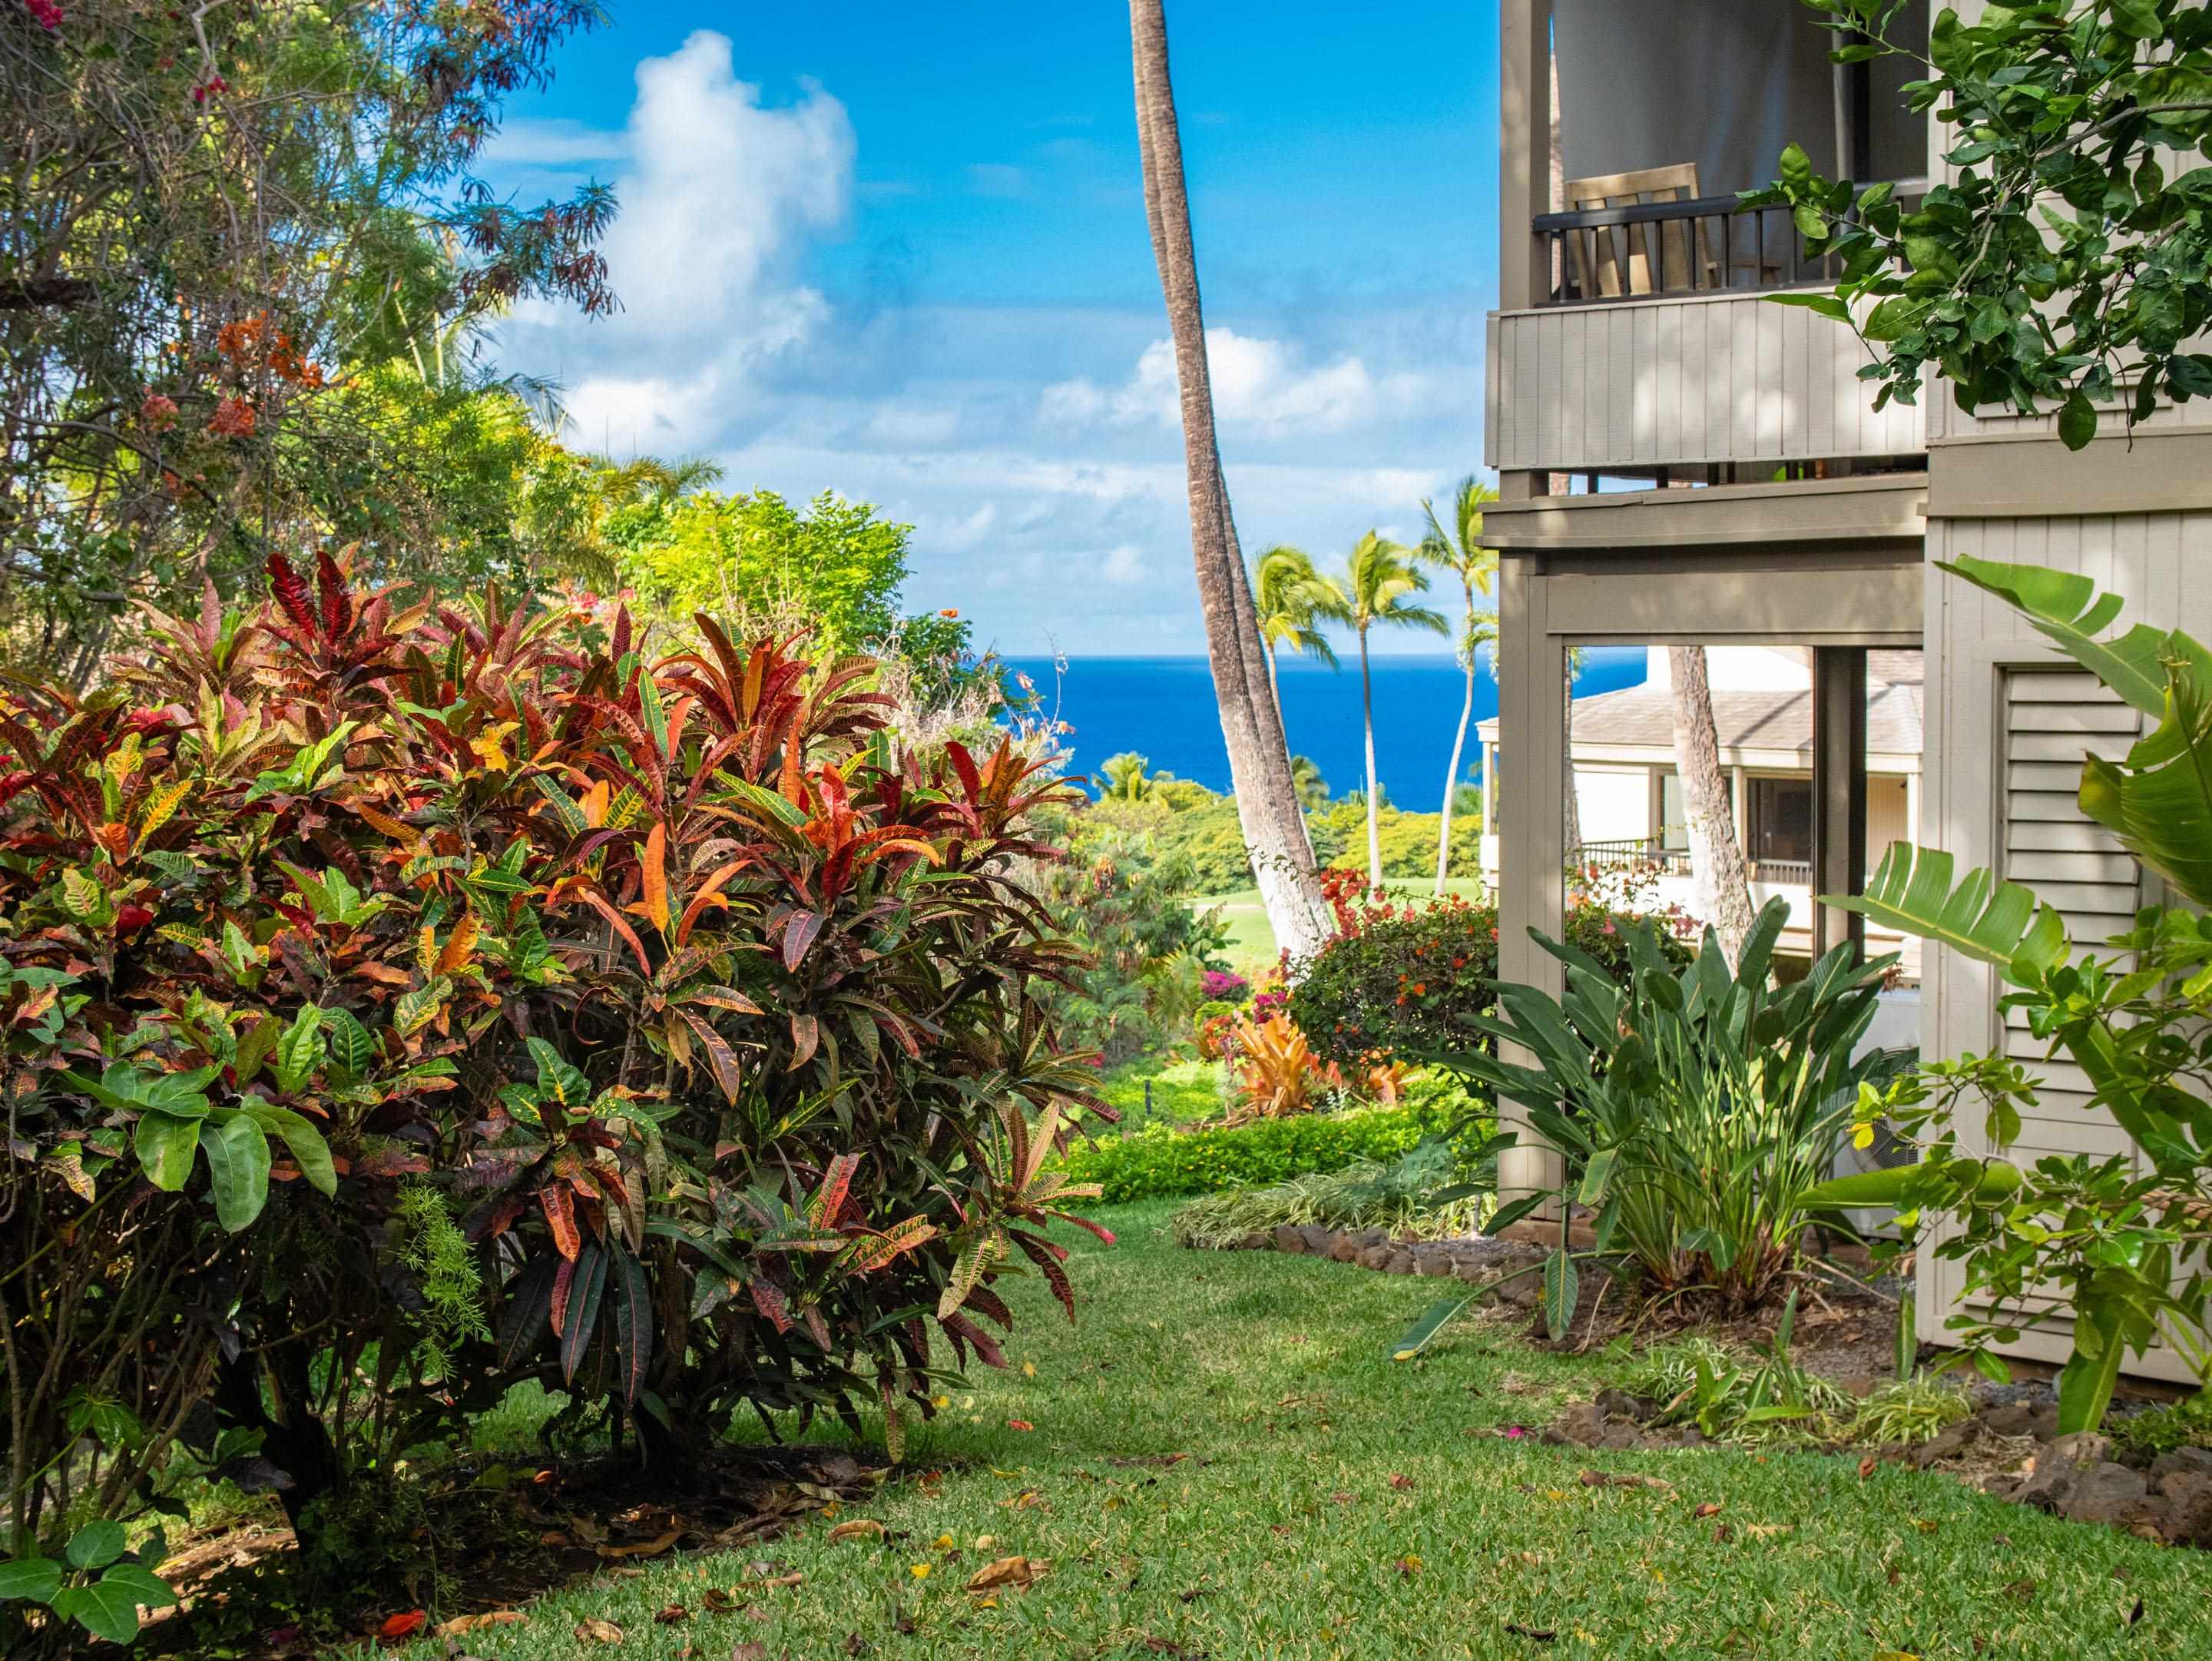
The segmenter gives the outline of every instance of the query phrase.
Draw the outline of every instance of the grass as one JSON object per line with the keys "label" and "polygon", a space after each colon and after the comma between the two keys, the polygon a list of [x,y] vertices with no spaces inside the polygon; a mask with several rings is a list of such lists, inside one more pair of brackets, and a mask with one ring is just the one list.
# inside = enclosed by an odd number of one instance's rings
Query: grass
{"label": "grass", "polygon": [[[1220,1063],[1190,1059],[1164,1062],[1159,1056],[1145,1056],[1109,1069],[1101,1080],[1100,1095],[1123,1114],[1118,1129],[1125,1135],[1151,1122],[1189,1124],[1217,1117],[1223,1109]],[[1149,1111],[1146,1101],[1146,1083],[1152,1086]]]}
{"label": "grass", "polygon": [[[1081,1324],[1069,1329],[1034,1280],[1016,1284],[1012,1371],[951,1385],[951,1410],[914,1438],[906,1475],[854,1515],[880,1520],[886,1539],[832,1542],[827,1518],[738,1555],[659,1559],[638,1579],[601,1578],[540,1601],[526,1622],[472,1635],[464,1647],[506,1661],[697,1656],[968,1658],[1471,1658],[1731,1657],[2202,1656],[2212,1634],[2212,1586],[2199,1556],[1998,1504],[1937,1475],[1884,1466],[1863,1481],[1849,1459],[1732,1452],[1599,1454],[1491,1434],[1507,1424],[1541,1425],[1571,1388],[1588,1393],[1606,1369],[1527,1349],[1502,1328],[1462,1321],[1415,1364],[1391,1364],[1385,1349],[1438,1287],[1273,1253],[1194,1256],[1168,1244],[1158,1202],[1109,1217],[1123,1238],[1114,1250],[1074,1240]],[[1052,1565],[1035,1588],[971,1599],[964,1584],[986,1562],[1017,1553]],[[750,1560],[805,1575],[803,1585],[738,1591],[760,1615],[703,1613],[707,1589],[738,1587]],[[1669,1488],[1584,1487],[1590,1470],[1662,1477]],[[622,1628],[619,1650],[570,1635],[586,1615]],[[687,1607],[688,1622],[654,1624],[668,1604]]]}
{"label": "grass", "polygon": [[[1197,911],[1219,908],[1231,929],[1224,953],[1234,969],[1249,977],[1272,969],[1279,959],[1279,949],[1255,887],[1200,898],[1190,902]],[[1386,879],[1386,888],[1418,902],[1425,900],[1433,892],[1433,878]],[[1446,890],[1472,900],[1480,898],[1485,891],[1481,879],[1471,878],[1448,878]]]}

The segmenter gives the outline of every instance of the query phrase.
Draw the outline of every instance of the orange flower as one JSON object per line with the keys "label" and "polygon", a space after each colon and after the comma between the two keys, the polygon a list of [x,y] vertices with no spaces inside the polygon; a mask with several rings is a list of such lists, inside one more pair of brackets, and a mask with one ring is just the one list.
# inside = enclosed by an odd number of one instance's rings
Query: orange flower
{"label": "orange flower", "polygon": [[255,430],[257,417],[255,409],[241,397],[233,396],[222,399],[208,423],[207,430],[218,437],[249,437]]}

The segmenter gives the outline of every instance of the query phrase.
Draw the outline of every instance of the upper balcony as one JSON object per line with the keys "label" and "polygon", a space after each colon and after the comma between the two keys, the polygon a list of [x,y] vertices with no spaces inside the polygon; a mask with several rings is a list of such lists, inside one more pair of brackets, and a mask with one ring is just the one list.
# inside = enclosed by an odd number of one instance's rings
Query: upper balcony
{"label": "upper balcony", "polygon": [[1802,308],[1768,304],[1774,292],[1832,284],[1784,209],[1738,212],[1736,192],[1768,181],[1788,143],[1800,143],[1821,173],[1898,181],[1902,194],[1917,193],[1928,153],[1926,122],[1904,107],[1891,61],[1837,66],[1828,61],[1836,40],[1796,0],[1502,0],[1505,56],[1501,206],[1501,309],[1490,322],[1485,459],[1500,472],[1640,479],[1658,484],[1736,484],[1919,468],[1927,441],[1922,410],[1897,404],[1876,414],[1852,333]]}

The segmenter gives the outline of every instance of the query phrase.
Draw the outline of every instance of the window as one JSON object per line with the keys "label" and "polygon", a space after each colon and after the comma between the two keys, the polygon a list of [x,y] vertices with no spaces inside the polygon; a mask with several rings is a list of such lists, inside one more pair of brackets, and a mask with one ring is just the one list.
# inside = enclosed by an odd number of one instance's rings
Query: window
{"label": "window", "polygon": [[1660,847],[1667,851],[1686,851],[1689,846],[1687,832],[1687,812],[1680,777],[1675,772],[1669,770],[1661,776]]}
{"label": "window", "polygon": [[1749,782],[1750,845],[1753,860],[1809,863],[1813,857],[1814,790],[1810,779],[1757,778]]}

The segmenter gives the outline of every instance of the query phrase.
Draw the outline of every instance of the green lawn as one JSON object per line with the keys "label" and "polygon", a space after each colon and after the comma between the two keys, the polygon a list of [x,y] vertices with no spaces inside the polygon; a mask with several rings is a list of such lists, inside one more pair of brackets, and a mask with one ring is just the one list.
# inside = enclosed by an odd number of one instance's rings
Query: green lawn
{"label": "green lawn", "polygon": [[[570,1634],[586,1615],[622,1627],[621,1657],[967,1658],[1604,1658],[2158,1657],[2204,1656],[2212,1640],[2212,1580],[2203,1557],[1996,1504],[1941,1477],[1884,1467],[1863,1482],[1850,1460],[1736,1453],[1595,1454],[1489,1433],[1547,1420],[1571,1382],[1587,1390],[1595,1369],[1526,1350],[1501,1326],[1462,1323],[1418,1363],[1393,1365],[1385,1347],[1437,1289],[1304,1257],[1180,1253],[1161,1233],[1170,1206],[1154,1202],[1109,1217],[1122,1242],[1109,1250],[1079,1238],[1073,1271],[1083,1319],[1071,1330],[1033,1280],[1014,1286],[1013,1370],[949,1386],[953,1410],[915,1438],[908,1476],[860,1512],[890,1530],[888,1540],[831,1542],[825,1518],[737,1556],[662,1559],[638,1579],[604,1578],[538,1603],[526,1623],[472,1635],[463,1646],[500,1661],[614,1654]],[[972,1600],[964,1584],[989,1561],[1017,1553],[1052,1564],[1036,1588]],[[804,1573],[802,1586],[738,1591],[760,1615],[703,1614],[706,1589],[737,1587],[750,1560]],[[1584,1487],[1592,1469],[1662,1476],[1669,1488]],[[689,1622],[656,1626],[653,1613],[672,1603],[692,1611]]]}
{"label": "green lawn", "polygon": [[[1194,899],[1191,904],[1199,911],[1219,907],[1231,928],[1226,955],[1235,969],[1248,977],[1274,967],[1279,953],[1274,934],[1262,909],[1256,887]],[[1418,901],[1425,900],[1433,892],[1433,878],[1389,879],[1385,885],[1397,894]],[[1448,878],[1447,891],[1473,900],[1481,897],[1485,886],[1478,878]]]}
{"label": "green lawn", "polygon": [[[1107,1070],[1101,1081],[1100,1094],[1123,1114],[1118,1129],[1124,1134],[1152,1122],[1189,1124],[1218,1117],[1223,1109],[1221,1063],[1193,1059],[1164,1062],[1159,1056],[1144,1056]],[[1151,1086],[1150,1109],[1146,1105],[1146,1084]]]}

